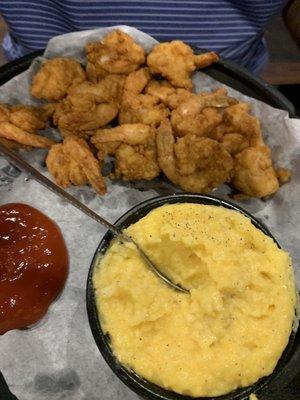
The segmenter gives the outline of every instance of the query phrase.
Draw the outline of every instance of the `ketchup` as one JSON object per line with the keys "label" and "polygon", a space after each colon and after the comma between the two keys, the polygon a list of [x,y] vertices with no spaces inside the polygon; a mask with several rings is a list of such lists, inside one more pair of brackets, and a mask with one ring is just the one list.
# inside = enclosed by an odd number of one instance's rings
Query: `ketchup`
{"label": "ketchup", "polygon": [[58,226],[49,218],[41,212],[26,204],[13,203],[0,206],[0,334],[15,329],[25,328],[39,321],[46,313],[50,305],[64,287],[68,272],[68,252],[62,234]]}

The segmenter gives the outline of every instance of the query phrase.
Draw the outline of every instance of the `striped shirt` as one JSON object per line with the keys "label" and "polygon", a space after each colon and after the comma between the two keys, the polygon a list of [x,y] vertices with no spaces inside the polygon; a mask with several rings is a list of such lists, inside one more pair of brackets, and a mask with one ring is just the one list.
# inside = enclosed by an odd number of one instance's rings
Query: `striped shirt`
{"label": "striped shirt", "polygon": [[267,60],[267,51],[263,36],[267,22],[274,14],[280,12],[286,2],[285,0],[162,0],[114,0],[104,1],[98,0],[0,0],[0,12],[8,24],[9,32],[4,39],[3,44],[4,49],[9,59],[13,59],[35,50],[44,48],[50,38],[63,33],[116,25],[129,25],[148,33],[159,41],[164,41],[180,39],[199,48],[217,51],[222,56],[230,59],[246,67],[254,73],[258,73],[262,68]]}

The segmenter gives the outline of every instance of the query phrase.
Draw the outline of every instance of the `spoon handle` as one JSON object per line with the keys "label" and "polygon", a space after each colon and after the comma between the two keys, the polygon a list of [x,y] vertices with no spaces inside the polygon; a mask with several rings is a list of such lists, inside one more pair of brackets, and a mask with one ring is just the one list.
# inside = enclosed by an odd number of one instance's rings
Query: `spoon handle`
{"label": "spoon handle", "polygon": [[62,199],[66,200],[81,211],[96,221],[104,226],[111,231],[114,235],[119,236],[124,236],[122,232],[117,228],[105,219],[93,211],[63,189],[46,177],[20,157],[14,152],[0,144],[0,151],[8,161],[12,162],[15,166],[26,172],[33,178],[41,184],[62,198]]}
{"label": "spoon handle", "polygon": [[22,170],[28,173],[33,178],[45,187],[53,192],[63,199],[66,200],[81,211],[111,231],[113,234],[124,242],[130,242],[134,244],[142,257],[150,269],[166,283],[173,288],[182,292],[188,293],[188,290],[172,282],[168,277],[161,273],[145,253],[135,241],[120,230],[115,226],[99,215],[97,214],[63,189],[50,180],[29,164],[14,152],[0,144],[0,154],[3,153],[4,157]]}

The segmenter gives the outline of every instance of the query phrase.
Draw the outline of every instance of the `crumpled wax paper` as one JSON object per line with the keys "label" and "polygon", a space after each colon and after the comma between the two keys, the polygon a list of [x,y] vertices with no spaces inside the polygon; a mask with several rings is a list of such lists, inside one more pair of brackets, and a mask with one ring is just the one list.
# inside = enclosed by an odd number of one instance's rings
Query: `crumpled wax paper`
{"label": "crumpled wax paper", "polygon": [[[85,296],[87,274],[95,250],[105,231],[101,226],[35,182],[8,165],[6,161],[0,157],[0,204],[11,202],[24,202],[36,207],[55,220],[62,230],[70,255],[70,269],[68,279],[64,290],[57,301],[53,303],[46,316],[37,326],[25,331],[10,331],[0,338],[0,367],[12,391],[22,400],[130,400],[137,399],[136,395],[119,380],[105,363],[94,342],[87,318]],[[300,120],[290,119],[287,112],[273,108],[261,102],[246,96],[228,87],[228,92],[235,97],[251,104],[253,114],[260,119],[265,140],[271,146],[275,165],[292,169],[293,175],[291,182],[281,187],[274,197],[265,201],[253,199],[239,204],[264,222],[285,249],[291,253],[299,284],[300,278],[300,254],[299,237],[300,215]],[[165,180],[160,178],[151,182],[130,184],[119,182],[108,182],[108,193],[102,197],[96,195],[90,187],[72,188],[68,190],[95,211],[100,213],[110,221],[114,221],[131,207],[146,199],[163,194],[168,194],[180,191]],[[66,34],[55,38],[49,42],[44,57],[35,60],[29,70],[12,79],[0,88],[0,102],[14,103],[39,104],[29,93],[29,88],[32,77],[45,57],[67,56],[76,58],[80,62],[85,62],[84,45],[88,42],[98,40],[117,27]],[[122,26],[118,28],[127,32],[148,51],[156,42],[153,38],[133,28]],[[28,153],[21,151],[22,156],[48,176],[44,163],[45,150],[35,150]],[[198,71],[195,76],[195,86],[197,90],[210,90],[224,85]],[[215,196],[227,199],[229,190],[225,185],[213,192]],[[44,134],[55,136],[55,129],[49,127]]]}

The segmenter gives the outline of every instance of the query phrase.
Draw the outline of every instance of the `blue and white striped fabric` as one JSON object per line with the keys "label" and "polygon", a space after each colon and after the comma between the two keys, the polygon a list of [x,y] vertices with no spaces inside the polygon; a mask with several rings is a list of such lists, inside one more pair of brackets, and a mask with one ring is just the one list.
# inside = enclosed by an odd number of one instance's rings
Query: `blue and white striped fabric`
{"label": "blue and white striped fabric", "polygon": [[270,17],[282,9],[287,0],[161,0],[111,0],[107,1],[71,0],[0,0],[0,11],[8,25],[10,34],[5,37],[3,44],[5,51],[10,59],[19,57],[31,51],[44,48],[51,37],[68,32],[117,25],[131,25],[151,35],[160,41],[180,39],[192,45],[217,51],[222,55],[246,67],[255,73],[259,72],[267,60],[267,52],[263,36],[264,30]]}

